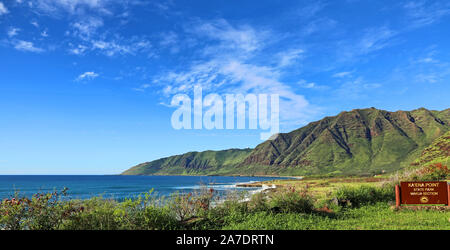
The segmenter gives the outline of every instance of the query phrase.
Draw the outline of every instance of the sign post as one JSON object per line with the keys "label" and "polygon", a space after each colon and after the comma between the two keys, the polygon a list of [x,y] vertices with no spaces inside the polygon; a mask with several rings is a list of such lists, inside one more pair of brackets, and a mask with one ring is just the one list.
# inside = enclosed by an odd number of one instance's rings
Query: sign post
{"label": "sign post", "polygon": [[402,204],[407,205],[446,205],[450,207],[450,186],[447,182],[437,181],[427,181],[423,182],[401,182],[401,184],[395,186],[396,203],[396,207],[400,207]]}

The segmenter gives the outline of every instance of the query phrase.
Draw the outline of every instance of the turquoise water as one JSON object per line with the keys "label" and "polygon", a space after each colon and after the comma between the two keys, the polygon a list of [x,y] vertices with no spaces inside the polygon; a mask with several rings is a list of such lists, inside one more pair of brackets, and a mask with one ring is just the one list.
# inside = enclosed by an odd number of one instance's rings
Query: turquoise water
{"label": "turquoise water", "polygon": [[175,192],[191,192],[198,189],[204,184],[212,188],[217,191],[219,195],[231,190],[251,191],[257,188],[237,188],[234,184],[277,179],[274,177],[241,177],[219,176],[118,176],[80,175],[0,175],[0,199],[11,198],[17,191],[20,196],[30,197],[36,193],[43,193],[57,191],[62,191],[64,187],[68,187],[67,198],[74,199],[86,199],[95,196],[101,196],[105,198],[113,198],[119,200],[126,198],[133,198],[154,188],[156,195],[167,196]]}

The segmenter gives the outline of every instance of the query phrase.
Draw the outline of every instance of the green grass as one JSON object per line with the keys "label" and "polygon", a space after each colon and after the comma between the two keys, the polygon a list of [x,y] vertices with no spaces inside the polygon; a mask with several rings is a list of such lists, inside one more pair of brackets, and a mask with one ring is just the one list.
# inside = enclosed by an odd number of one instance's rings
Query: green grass
{"label": "green grass", "polygon": [[314,214],[301,214],[297,213],[279,214],[274,214],[265,212],[243,215],[242,220],[231,223],[223,227],[223,229],[234,230],[450,230],[450,212],[421,210],[422,211],[415,211],[407,210],[395,211],[391,209],[389,204],[384,202],[371,205],[367,205],[359,208],[344,210],[334,216],[326,216]]}

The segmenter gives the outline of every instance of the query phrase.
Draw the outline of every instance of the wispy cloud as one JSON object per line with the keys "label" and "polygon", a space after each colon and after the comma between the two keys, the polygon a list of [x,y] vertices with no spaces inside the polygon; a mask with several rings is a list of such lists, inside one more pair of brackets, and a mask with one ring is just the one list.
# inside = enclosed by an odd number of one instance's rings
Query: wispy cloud
{"label": "wispy cloud", "polygon": [[175,32],[171,31],[170,32],[166,32],[162,34],[161,33],[162,40],[161,38],[160,45],[163,46],[170,46],[176,44],[178,41],[178,36]]}
{"label": "wispy cloud", "polygon": [[[167,98],[178,93],[188,93],[193,90],[194,86],[200,85],[206,92],[224,94],[228,93],[255,94],[278,94],[280,97],[280,119],[283,124],[297,124],[305,122],[314,109],[309,103],[304,96],[297,94],[293,88],[280,80],[280,72],[275,68],[248,63],[237,59],[228,61],[218,60],[214,60],[191,66],[190,70],[182,72],[171,72],[156,79],[155,82],[160,86],[164,86],[162,92]],[[291,112],[292,108],[298,112]]]}
{"label": "wispy cloud", "polygon": [[398,33],[386,27],[382,26],[383,27],[371,28],[366,30],[363,35],[357,46],[358,51],[356,53],[365,54],[382,49],[391,45],[392,43],[391,37],[392,39]]}
{"label": "wispy cloud", "polygon": [[9,12],[8,10],[3,3],[4,2],[0,2],[0,16],[6,14],[10,13]]}
{"label": "wispy cloud", "polygon": [[174,54],[179,52],[181,48],[180,47],[179,39],[178,34],[172,31],[168,31],[170,32],[164,32],[160,35],[161,39],[159,43],[160,47],[169,49],[170,53]]}
{"label": "wispy cloud", "polygon": [[151,47],[150,42],[144,39],[132,39],[132,41],[125,40],[121,40],[121,38],[116,38],[118,39],[107,41],[109,40],[91,40],[91,50],[97,50],[103,53],[108,56],[123,55],[129,54],[134,55],[138,52],[143,52],[148,51]]}
{"label": "wispy cloud", "polygon": [[82,55],[88,48],[88,47],[80,44],[76,46],[69,49],[69,52],[72,54],[78,55]]}
{"label": "wispy cloud", "polygon": [[190,32],[201,38],[207,38],[218,42],[217,44],[206,48],[205,52],[210,53],[216,53],[217,49],[224,50],[230,50],[248,53],[254,52],[263,48],[265,44],[262,42],[269,37],[269,32],[266,30],[260,30],[256,31],[253,27],[246,25],[233,26],[223,19],[213,20],[215,21],[201,22],[186,29]]}
{"label": "wispy cloud", "polygon": [[41,36],[44,37],[48,37],[49,35],[48,36],[48,31],[46,28],[45,30],[41,32]]}
{"label": "wispy cloud", "polygon": [[10,36],[10,38],[16,36],[20,30],[21,29],[12,27],[8,30],[7,34],[9,38]]}
{"label": "wispy cloud", "polygon": [[144,92],[146,89],[151,87],[153,85],[149,84],[141,84],[139,87],[133,88],[133,90],[141,92]]}
{"label": "wispy cloud", "polygon": [[280,67],[284,67],[292,65],[293,63],[302,58],[303,55],[305,51],[302,49],[291,49],[291,50],[279,52],[278,55],[280,59],[278,66]]}
{"label": "wispy cloud", "polygon": [[408,18],[409,16],[408,25],[411,28],[419,28],[425,26],[430,25],[439,21],[444,17],[450,14],[450,3],[447,1],[432,1],[421,0],[417,1],[410,1],[403,5],[403,7],[406,11]]}
{"label": "wispy cloud", "polygon": [[[172,69],[157,76],[153,80],[153,84],[160,88],[161,95],[169,99],[173,95],[181,93],[191,94],[195,86],[200,85],[206,93],[226,94],[230,93],[253,94],[278,94],[280,98],[280,121],[284,126],[297,125],[304,123],[309,117],[317,112],[317,108],[310,104],[305,97],[297,92],[298,88],[293,87],[282,79],[289,71],[284,68],[298,64],[302,59],[305,50],[301,48],[279,48],[278,52],[269,57],[264,51],[273,41],[272,37],[278,37],[272,30],[253,26],[246,24],[232,24],[223,19],[209,21],[197,21],[185,29],[190,38],[200,41],[193,49],[200,52],[198,57],[193,59],[191,65],[186,65],[180,70]],[[264,54],[267,60],[262,61],[255,59]],[[133,89],[138,91],[142,91],[142,86]],[[314,85],[316,90],[324,86]],[[208,43],[201,43],[207,39]],[[161,103],[169,103],[167,100]],[[291,112],[293,108],[297,112]]]}
{"label": "wispy cloud", "polygon": [[99,75],[100,74],[91,71],[90,72],[86,72],[79,75],[76,79],[76,81],[91,80],[92,80],[98,77]]}
{"label": "wispy cloud", "polygon": [[358,58],[361,56],[367,55],[394,45],[399,42],[395,39],[399,33],[396,31],[391,29],[386,26],[381,26],[379,27],[374,27],[365,29],[360,35],[355,38],[347,39],[343,40],[338,43],[337,50],[338,56],[340,61],[353,60]]}
{"label": "wispy cloud", "polygon": [[74,15],[79,14],[83,14],[89,11],[94,11],[105,14],[112,14],[108,7],[111,4],[112,0],[32,0],[30,6],[40,12],[47,13],[45,14],[60,16],[64,13],[68,13]]}
{"label": "wispy cloud", "polygon": [[337,26],[337,21],[327,17],[321,17],[311,21],[304,26],[301,31],[302,35],[307,35],[305,36],[311,35],[315,33],[328,31]]}
{"label": "wispy cloud", "polygon": [[325,8],[327,4],[323,1],[319,1],[321,0],[317,1],[310,1],[312,2],[305,4],[306,3],[302,3],[302,6],[298,9],[294,10],[296,16],[297,16],[303,19],[307,19],[315,17],[317,14]]}
{"label": "wispy cloud", "polygon": [[338,72],[332,75],[332,77],[337,78],[342,78],[347,77],[352,75],[353,71],[344,71],[342,72]]}
{"label": "wispy cloud", "polygon": [[39,28],[39,23],[36,21],[31,21],[30,24],[37,28]]}
{"label": "wispy cloud", "polygon": [[344,82],[340,87],[336,89],[335,93],[336,93],[338,98],[343,100],[348,99],[354,99],[352,100],[367,98],[373,90],[380,88],[382,85],[379,83],[366,81],[363,77],[358,77],[354,79],[350,79]]}
{"label": "wispy cloud", "polygon": [[331,88],[325,85],[320,85],[314,82],[307,81],[303,79],[302,79],[298,82],[298,86],[302,88],[317,90],[326,90]]}
{"label": "wispy cloud", "polygon": [[79,20],[71,24],[73,28],[73,35],[78,37],[84,40],[89,39],[96,31],[99,27],[103,26],[103,21],[101,18],[95,17],[88,17],[81,20]]}
{"label": "wispy cloud", "polygon": [[33,52],[39,53],[45,51],[41,48],[35,47],[33,43],[28,41],[18,40],[16,40],[12,42],[15,49],[22,51]]}

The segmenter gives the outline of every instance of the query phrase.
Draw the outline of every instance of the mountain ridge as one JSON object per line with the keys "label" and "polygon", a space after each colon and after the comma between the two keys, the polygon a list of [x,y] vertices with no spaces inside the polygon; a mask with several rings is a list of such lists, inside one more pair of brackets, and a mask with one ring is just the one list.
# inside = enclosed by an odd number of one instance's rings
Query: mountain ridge
{"label": "mountain ridge", "polygon": [[399,110],[392,112],[373,108],[355,109],[348,111],[343,111],[335,116],[329,116],[287,133],[282,133],[275,135],[273,140],[262,142],[253,149],[233,149],[216,151],[190,152],[183,154],[159,159],[154,161],[143,163],[133,167],[121,174],[174,174],[207,175],[214,174],[229,175],[332,175],[375,174],[394,171],[405,167],[415,159],[425,147],[431,144],[433,140],[450,130],[450,108],[440,111],[421,108],[410,111]]}

